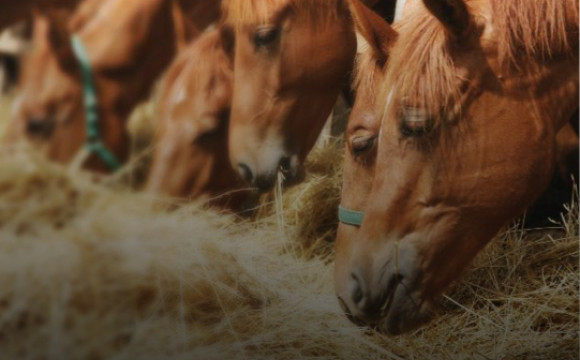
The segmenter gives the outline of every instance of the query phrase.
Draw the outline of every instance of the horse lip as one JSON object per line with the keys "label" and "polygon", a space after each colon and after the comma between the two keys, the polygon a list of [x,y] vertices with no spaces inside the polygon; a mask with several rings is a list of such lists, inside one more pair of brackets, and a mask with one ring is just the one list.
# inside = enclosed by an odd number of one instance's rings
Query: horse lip
{"label": "horse lip", "polygon": [[339,304],[343,312],[349,321],[350,321],[354,324],[361,327],[366,325],[364,321],[358,317],[354,315],[353,314],[348,307],[343,299],[339,296],[338,298]]}
{"label": "horse lip", "polygon": [[380,321],[384,320],[388,315],[394,301],[394,298],[398,287],[401,283],[403,279],[403,276],[399,274],[394,274],[391,278],[384,293],[386,295],[385,300],[381,306],[380,311]]}
{"label": "horse lip", "polygon": [[393,290],[388,303],[385,303],[386,311],[381,318],[381,323],[377,326],[380,332],[395,336],[407,333],[428,321],[432,315],[423,308],[428,301],[419,299],[411,295],[408,282],[399,282]]}
{"label": "horse lip", "polygon": [[[384,300],[379,309],[378,317],[373,319],[367,317],[359,318],[355,317],[355,320],[351,319],[352,322],[360,325],[361,322],[372,328],[380,327],[383,322],[388,318],[389,314],[394,302],[397,290],[403,279],[403,276],[399,274],[395,274],[390,279],[386,289],[381,294],[386,295]],[[348,311],[346,313],[347,317],[350,319]]]}

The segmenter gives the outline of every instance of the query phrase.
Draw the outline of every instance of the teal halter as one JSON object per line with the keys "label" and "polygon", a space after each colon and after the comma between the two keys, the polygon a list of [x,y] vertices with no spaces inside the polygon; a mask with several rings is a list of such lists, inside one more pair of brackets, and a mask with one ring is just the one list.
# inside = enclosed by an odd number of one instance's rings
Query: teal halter
{"label": "teal halter", "polygon": [[80,64],[84,95],[83,99],[85,111],[86,123],[86,135],[87,137],[85,145],[89,152],[98,156],[107,166],[110,170],[115,171],[122,167],[112,152],[108,150],[102,141],[99,130],[99,118],[97,90],[94,82],[92,69],[87,51],[81,39],[77,36],[72,36],[71,41],[72,47],[75,55]]}
{"label": "teal halter", "polygon": [[338,211],[338,215],[339,221],[345,224],[360,227],[362,224],[364,217],[364,213],[347,209],[341,206],[339,206]]}

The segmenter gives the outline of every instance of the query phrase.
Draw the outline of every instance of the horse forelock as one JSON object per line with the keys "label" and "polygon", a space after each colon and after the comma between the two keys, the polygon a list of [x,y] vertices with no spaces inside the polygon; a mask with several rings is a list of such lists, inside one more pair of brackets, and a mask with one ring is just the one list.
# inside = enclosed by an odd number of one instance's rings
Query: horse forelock
{"label": "horse forelock", "polygon": [[[230,58],[226,54],[221,43],[221,37],[218,30],[213,30],[209,33],[205,33],[181,53],[178,56],[163,78],[161,87],[156,95],[158,99],[164,99],[161,105],[166,105],[191,100],[191,94],[201,92],[207,96],[213,95],[213,90],[210,86],[214,83],[212,79],[233,79],[233,72]],[[182,94],[186,94],[185,98]]]}
{"label": "horse forelock", "polygon": [[387,94],[400,102],[405,106],[419,107],[427,111],[432,117],[435,122],[439,121],[439,117],[459,96],[458,90],[461,79],[449,53],[446,31],[441,23],[421,5],[419,6],[410,6],[406,13],[394,26],[399,36],[389,55],[388,64],[384,84],[387,84],[388,88],[381,89],[381,96],[386,98]]}
{"label": "horse forelock", "polygon": [[[422,2],[416,1],[408,9],[404,15],[394,26],[399,33],[399,37],[389,56],[385,83],[388,88],[381,89],[381,96],[392,93],[394,98],[404,105],[422,108],[428,112],[437,125],[461,111],[460,101],[462,93],[469,85],[454,62],[450,49],[450,39],[442,24],[423,6]],[[502,67],[520,68],[526,63],[533,64],[539,59],[545,59],[563,53],[571,53],[575,51],[569,39],[578,36],[578,0],[490,0],[485,4],[480,1],[466,0],[471,17],[477,21],[490,21],[492,41],[497,47],[498,62]],[[491,19],[486,18],[490,9]]]}
{"label": "horse forelock", "polygon": [[363,89],[370,92],[373,97],[376,91],[376,85],[380,80],[383,68],[374,54],[369,45],[365,43],[361,47],[361,43],[359,40],[359,45],[360,47],[355,59],[355,64],[353,74],[353,87],[360,93]]}
{"label": "horse forelock", "polygon": [[[196,69],[196,72],[203,74],[210,74],[213,76],[217,76],[227,78],[233,78],[233,72],[231,60],[226,53],[223,47],[219,30],[215,30],[210,34],[208,34],[199,39],[198,43],[194,49],[196,54],[189,57],[190,67]],[[201,87],[206,85],[203,79],[208,77],[200,76],[195,76],[192,80],[197,82],[197,86]]]}

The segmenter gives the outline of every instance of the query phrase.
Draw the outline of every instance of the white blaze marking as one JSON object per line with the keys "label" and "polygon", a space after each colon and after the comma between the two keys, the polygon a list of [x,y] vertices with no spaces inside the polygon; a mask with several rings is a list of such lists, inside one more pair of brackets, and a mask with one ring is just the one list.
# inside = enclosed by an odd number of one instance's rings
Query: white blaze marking
{"label": "white blaze marking", "polygon": [[397,22],[401,17],[403,13],[407,0],[397,0],[395,12],[394,22]]}
{"label": "white blaze marking", "polygon": [[382,115],[380,128],[379,133],[379,147],[380,145],[380,141],[384,125],[384,122],[388,112],[391,106],[395,90],[395,88],[391,89],[388,95],[386,104]]}

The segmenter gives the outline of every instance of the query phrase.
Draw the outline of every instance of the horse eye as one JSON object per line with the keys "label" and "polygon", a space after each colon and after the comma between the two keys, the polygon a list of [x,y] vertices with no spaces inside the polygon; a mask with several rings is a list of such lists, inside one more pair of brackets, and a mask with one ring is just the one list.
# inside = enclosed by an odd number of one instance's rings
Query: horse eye
{"label": "horse eye", "polygon": [[54,130],[55,124],[54,120],[50,117],[29,117],[26,121],[26,131],[30,136],[46,138],[50,137]]}
{"label": "horse eye", "polygon": [[401,127],[401,133],[406,137],[420,137],[430,132],[432,127],[433,122],[430,118],[425,111],[419,108],[411,107],[405,107],[402,112]]}
{"label": "horse eye", "polygon": [[[223,121],[223,114],[221,113],[215,115],[208,115],[199,119],[198,120],[200,124],[204,122],[204,129],[200,131],[193,141],[194,145],[198,142],[205,142],[210,141],[215,142],[218,138],[225,137],[225,131],[223,130],[227,128],[227,121]],[[224,114],[229,114],[228,112]]]}
{"label": "horse eye", "polygon": [[424,135],[429,132],[427,128],[424,123],[415,122],[417,123],[403,121],[401,125],[401,133],[406,137],[420,137]]}
{"label": "horse eye", "polygon": [[199,139],[203,139],[206,140],[215,137],[221,133],[220,129],[219,128],[216,128],[209,130],[199,135]]}
{"label": "horse eye", "polygon": [[191,143],[191,145],[196,146],[210,146],[215,143],[219,142],[222,137],[222,132],[220,128],[216,127],[217,128],[209,129],[204,132],[199,134],[195,137]]}
{"label": "horse eye", "polygon": [[254,44],[258,47],[264,47],[270,45],[278,39],[281,31],[277,28],[271,27],[264,27],[266,28],[261,28],[256,31],[253,38]]}
{"label": "horse eye", "polygon": [[351,142],[352,148],[353,153],[357,156],[362,154],[372,149],[374,146],[376,142],[376,135],[372,136],[362,136],[354,137]]}

